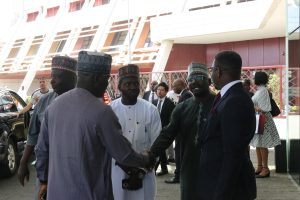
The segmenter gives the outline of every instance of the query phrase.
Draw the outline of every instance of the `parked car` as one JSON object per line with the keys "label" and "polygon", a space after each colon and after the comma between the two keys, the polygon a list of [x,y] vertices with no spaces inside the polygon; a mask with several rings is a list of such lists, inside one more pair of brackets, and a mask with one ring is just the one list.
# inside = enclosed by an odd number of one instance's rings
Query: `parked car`
{"label": "parked car", "polygon": [[23,109],[26,105],[23,99],[16,93],[10,90],[6,89],[0,89],[0,177],[7,177],[13,175],[17,171],[21,154],[24,149],[25,143],[27,136],[28,126],[30,117],[28,112],[18,117],[17,112]]}

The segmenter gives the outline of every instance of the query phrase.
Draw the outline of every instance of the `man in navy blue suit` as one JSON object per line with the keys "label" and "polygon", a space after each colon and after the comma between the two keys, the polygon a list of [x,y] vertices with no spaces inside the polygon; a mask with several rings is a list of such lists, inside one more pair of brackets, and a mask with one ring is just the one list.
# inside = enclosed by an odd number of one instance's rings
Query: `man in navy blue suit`
{"label": "man in navy blue suit", "polygon": [[198,200],[252,200],[256,198],[256,186],[254,170],[252,163],[247,153],[247,147],[255,132],[255,115],[254,106],[248,94],[246,93],[240,80],[242,61],[240,55],[233,51],[224,51],[217,54],[213,63],[212,70],[212,81],[216,89],[220,90],[219,94],[220,98],[216,99],[209,115],[207,125],[203,135],[201,137],[201,153],[199,173],[198,196]]}

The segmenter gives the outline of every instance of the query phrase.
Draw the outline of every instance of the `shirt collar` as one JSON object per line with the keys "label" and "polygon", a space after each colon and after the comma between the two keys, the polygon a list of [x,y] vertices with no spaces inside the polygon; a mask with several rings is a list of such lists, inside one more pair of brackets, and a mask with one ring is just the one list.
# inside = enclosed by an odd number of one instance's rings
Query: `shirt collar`
{"label": "shirt collar", "polygon": [[234,85],[241,82],[241,80],[235,80],[237,81],[233,81],[227,84],[222,88],[220,92],[222,98],[228,90]]}

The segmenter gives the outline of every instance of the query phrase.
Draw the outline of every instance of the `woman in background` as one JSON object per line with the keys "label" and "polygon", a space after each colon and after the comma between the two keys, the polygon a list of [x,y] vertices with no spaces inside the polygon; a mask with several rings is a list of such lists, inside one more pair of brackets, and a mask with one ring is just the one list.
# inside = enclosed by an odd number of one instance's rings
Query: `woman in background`
{"label": "woman in background", "polygon": [[264,130],[262,134],[255,134],[253,138],[250,143],[251,146],[256,147],[257,161],[257,168],[255,172],[257,178],[265,178],[270,176],[270,171],[268,167],[268,149],[276,146],[280,144],[280,140],[279,135],[277,129],[270,112],[271,110],[271,105],[270,100],[269,93],[266,87],[268,80],[268,75],[264,72],[256,72],[254,77],[255,85],[257,86],[257,90],[252,98],[256,111],[260,113],[265,113],[266,119],[264,126]]}

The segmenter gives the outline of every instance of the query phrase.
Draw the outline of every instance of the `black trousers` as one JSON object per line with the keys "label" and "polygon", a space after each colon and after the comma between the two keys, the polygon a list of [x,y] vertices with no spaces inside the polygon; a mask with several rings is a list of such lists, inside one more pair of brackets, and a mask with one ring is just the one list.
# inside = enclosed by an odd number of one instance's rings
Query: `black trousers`
{"label": "black trousers", "polygon": [[161,170],[164,171],[168,171],[167,164],[167,156],[165,150],[164,152],[160,154],[159,159],[160,160],[156,163],[155,167],[155,171],[156,171],[160,163],[161,167]]}
{"label": "black trousers", "polygon": [[174,175],[176,179],[179,179],[180,177],[181,160],[181,155],[180,157],[181,151],[181,146],[178,138],[176,136],[175,141],[175,162],[176,168],[174,172]]}

